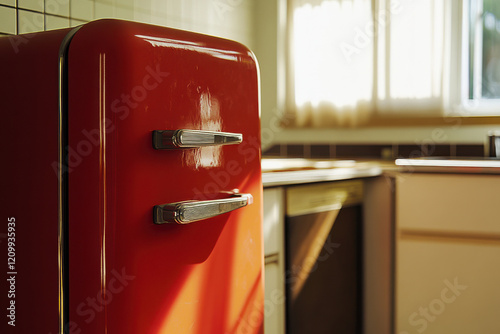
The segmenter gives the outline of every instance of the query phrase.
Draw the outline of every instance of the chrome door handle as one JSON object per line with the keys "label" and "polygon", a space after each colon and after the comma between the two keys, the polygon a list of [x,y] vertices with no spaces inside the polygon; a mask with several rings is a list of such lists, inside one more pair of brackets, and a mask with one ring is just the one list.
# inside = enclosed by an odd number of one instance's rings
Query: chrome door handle
{"label": "chrome door handle", "polygon": [[153,147],[156,149],[167,149],[190,148],[209,146],[223,145],[238,144],[242,142],[242,134],[212,131],[193,130],[183,129],[179,129],[177,130],[157,130],[153,131]]}
{"label": "chrome door handle", "polygon": [[197,200],[178,202],[160,205],[156,205],[153,210],[153,218],[155,224],[173,223],[182,224],[188,224],[197,221],[217,216],[246,206],[252,203],[253,199],[252,194],[237,194],[225,199],[201,201],[195,201]]}

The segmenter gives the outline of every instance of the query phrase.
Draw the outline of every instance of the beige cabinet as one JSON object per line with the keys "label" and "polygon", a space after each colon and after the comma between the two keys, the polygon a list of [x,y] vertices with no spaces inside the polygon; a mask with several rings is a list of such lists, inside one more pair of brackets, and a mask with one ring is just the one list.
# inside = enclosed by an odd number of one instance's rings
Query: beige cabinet
{"label": "beige cabinet", "polygon": [[285,286],[284,231],[284,221],[285,217],[284,210],[284,189],[280,187],[277,188],[266,188],[263,193],[264,197],[264,223],[263,227],[264,235],[265,275],[264,334],[285,334]]}
{"label": "beige cabinet", "polygon": [[395,334],[416,333],[441,334],[446,333],[461,334],[478,333],[487,334],[500,333],[500,176],[490,175],[410,174],[400,174],[396,180],[396,239],[395,296]]}

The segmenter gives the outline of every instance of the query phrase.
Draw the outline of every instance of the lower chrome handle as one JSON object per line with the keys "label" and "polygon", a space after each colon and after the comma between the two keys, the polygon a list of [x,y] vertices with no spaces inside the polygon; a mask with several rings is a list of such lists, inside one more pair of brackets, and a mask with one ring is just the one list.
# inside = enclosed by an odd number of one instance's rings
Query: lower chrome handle
{"label": "lower chrome handle", "polygon": [[225,199],[201,201],[188,201],[178,202],[160,205],[155,206],[153,210],[153,218],[155,224],[173,223],[180,224],[188,224],[197,221],[217,216],[246,206],[252,203],[253,199],[252,194],[237,194]]}

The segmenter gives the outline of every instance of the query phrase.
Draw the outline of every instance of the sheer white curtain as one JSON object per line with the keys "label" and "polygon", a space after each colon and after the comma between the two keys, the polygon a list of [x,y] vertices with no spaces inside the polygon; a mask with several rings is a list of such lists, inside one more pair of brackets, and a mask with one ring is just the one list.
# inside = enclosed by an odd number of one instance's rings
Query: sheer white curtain
{"label": "sheer white curtain", "polygon": [[287,112],[295,127],[307,127],[355,126],[365,124],[375,115],[440,115],[447,107],[449,87],[451,29],[450,25],[451,17],[450,0],[289,0],[288,12],[289,30],[287,93]]}

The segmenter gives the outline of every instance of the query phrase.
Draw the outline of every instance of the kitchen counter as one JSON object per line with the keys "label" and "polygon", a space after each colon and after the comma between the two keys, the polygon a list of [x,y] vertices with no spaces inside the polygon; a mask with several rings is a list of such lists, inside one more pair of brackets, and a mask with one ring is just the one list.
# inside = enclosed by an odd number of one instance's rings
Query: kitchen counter
{"label": "kitchen counter", "polygon": [[380,175],[385,172],[394,173],[437,173],[460,174],[500,174],[500,159],[481,157],[426,157],[422,158],[387,160],[321,160],[297,158],[262,158],[262,178],[264,187],[300,184],[318,182],[344,180],[348,179],[372,177]]}
{"label": "kitchen counter", "polygon": [[264,158],[262,161],[262,178],[264,187],[301,184],[307,183],[344,180],[348,179],[372,177],[377,176],[382,174],[382,169],[379,163],[350,160],[325,160],[303,159],[268,159]]}

